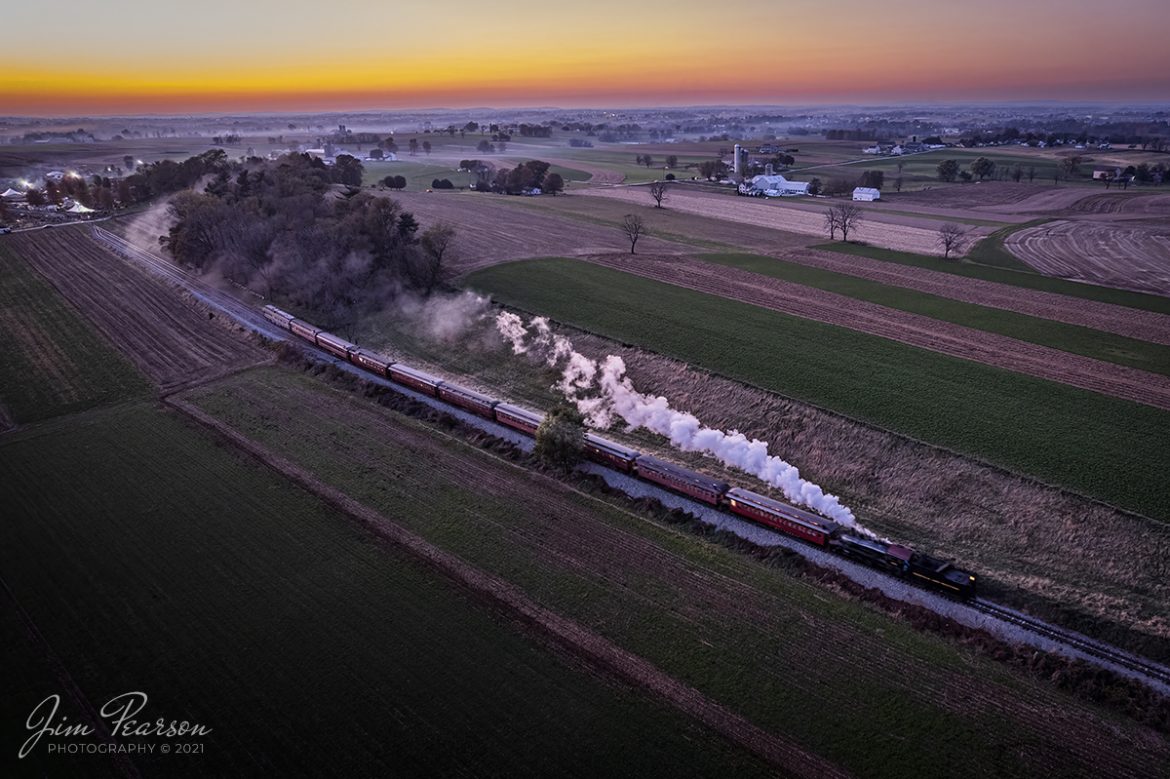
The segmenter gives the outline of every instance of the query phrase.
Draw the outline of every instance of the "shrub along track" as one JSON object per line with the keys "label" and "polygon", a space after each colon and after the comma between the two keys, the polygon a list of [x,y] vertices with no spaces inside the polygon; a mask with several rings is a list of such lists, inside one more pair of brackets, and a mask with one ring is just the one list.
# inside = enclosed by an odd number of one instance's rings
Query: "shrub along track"
{"label": "shrub along track", "polygon": [[1170,377],[1154,374],[890,308],[798,284],[686,257],[609,254],[583,257],[590,262],[686,288],[748,303],[772,310],[868,333],[933,351],[1170,410]]}
{"label": "shrub along track", "polygon": [[[1006,721],[1032,748],[1011,755],[1008,761],[1032,766],[1079,765],[1150,760],[1146,736],[1133,754],[1116,748],[1107,734],[1066,701],[1030,686],[1027,694],[996,676],[920,652],[905,652],[874,626],[843,617],[799,594],[745,576],[744,567],[719,553],[694,556],[690,551],[630,524],[557,482],[489,458],[363,402],[267,372],[191,391],[181,403],[216,418],[222,431],[269,462],[287,456],[314,486],[345,491],[348,510],[370,512],[359,500],[383,513],[367,521],[400,525],[458,557],[443,560],[487,577],[489,596],[498,598],[494,576],[505,576],[504,591],[536,604],[522,606],[522,615],[545,609],[538,626],[558,637],[564,620],[570,620],[569,644],[592,659],[596,634],[653,664],[618,667],[624,677],[631,668],[667,674],[700,696],[723,702],[767,734],[791,733],[799,742],[836,743],[830,754],[861,747],[866,737],[889,738],[885,727],[938,729],[945,722],[964,722],[966,736],[982,744]],[[883,764],[888,775],[897,764],[870,751],[854,771]],[[474,494],[457,513],[447,507],[454,489]],[[890,713],[885,701],[926,717]],[[457,571],[454,575],[479,590],[476,580]],[[851,736],[833,736],[830,720]],[[926,742],[898,747],[915,754]],[[802,701],[819,701],[811,717]],[[858,701],[857,689],[873,690],[872,696]],[[889,716],[907,721],[889,726]]]}
{"label": "shrub along track", "polygon": [[13,236],[19,253],[165,393],[269,358],[263,350],[213,321],[213,314],[185,300],[181,294],[94,243],[85,228],[61,228]]}

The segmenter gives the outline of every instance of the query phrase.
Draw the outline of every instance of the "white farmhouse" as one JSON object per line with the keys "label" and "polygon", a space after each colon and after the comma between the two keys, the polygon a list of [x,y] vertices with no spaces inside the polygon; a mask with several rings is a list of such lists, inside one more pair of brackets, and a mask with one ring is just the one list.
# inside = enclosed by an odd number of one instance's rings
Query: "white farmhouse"
{"label": "white farmhouse", "polygon": [[853,190],[852,200],[857,201],[866,201],[868,202],[880,200],[881,195],[879,189],[868,187],[858,187]]}

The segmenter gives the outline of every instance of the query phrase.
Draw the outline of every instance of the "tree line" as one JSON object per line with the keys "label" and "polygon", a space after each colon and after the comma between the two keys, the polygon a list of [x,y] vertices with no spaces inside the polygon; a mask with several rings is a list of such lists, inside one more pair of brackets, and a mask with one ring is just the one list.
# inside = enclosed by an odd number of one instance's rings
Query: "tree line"
{"label": "tree line", "polygon": [[168,204],[173,223],[161,242],[177,261],[205,272],[213,272],[256,291],[310,311],[330,327],[344,328],[364,312],[381,308],[405,289],[427,294],[440,282],[443,262],[455,233],[449,225],[437,224],[419,234],[420,224],[397,201],[352,188],[337,193],[337,171],[310,155],[290,154],[273,161],[262,161],[218,171],[202,190],[180,192]]}

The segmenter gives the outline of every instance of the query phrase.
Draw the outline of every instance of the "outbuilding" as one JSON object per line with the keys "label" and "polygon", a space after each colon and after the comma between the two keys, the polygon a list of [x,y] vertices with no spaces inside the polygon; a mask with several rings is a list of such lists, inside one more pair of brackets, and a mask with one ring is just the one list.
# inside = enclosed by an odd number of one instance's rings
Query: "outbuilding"
{"label": "outbuilding", "polygon": [[852,199],[855,201],[875,201],[880,200],[881,195],[878,189],[870,187],[856,187],[853,191]]}

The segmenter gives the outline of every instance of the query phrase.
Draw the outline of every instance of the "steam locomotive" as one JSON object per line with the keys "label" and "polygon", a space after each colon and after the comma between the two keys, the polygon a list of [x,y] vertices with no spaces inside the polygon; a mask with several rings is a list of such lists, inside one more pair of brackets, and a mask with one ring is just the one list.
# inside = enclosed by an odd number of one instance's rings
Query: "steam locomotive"
{"label": "steam locomotive", "polygon": [[[964,600],[976,596],[977,576],[945,561],[898,544],[875,540],[852,533],[836,522],[754,492],[637,451],[592,433],[584,434],[584,455],[594,462],[666,488],[832,552],[837,553],[897,577],[903,578]],[[262,311],[268,321],[329,353],[375,375],[513,429],[534,437],[544,415],[501,401],[357,346],[269,304]]]}

